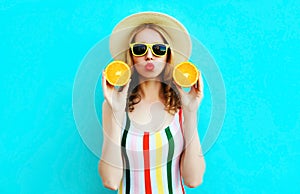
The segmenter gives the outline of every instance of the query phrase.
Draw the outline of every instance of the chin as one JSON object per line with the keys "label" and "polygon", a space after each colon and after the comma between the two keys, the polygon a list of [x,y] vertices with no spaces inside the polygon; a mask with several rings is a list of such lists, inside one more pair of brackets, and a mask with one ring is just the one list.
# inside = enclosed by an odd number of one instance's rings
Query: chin
{"label": "chin", "polygon": [[156,75],[148,75],[142,76],[141,74],[142,79],[145,80],[161,80],[159,74],[154,74]]}

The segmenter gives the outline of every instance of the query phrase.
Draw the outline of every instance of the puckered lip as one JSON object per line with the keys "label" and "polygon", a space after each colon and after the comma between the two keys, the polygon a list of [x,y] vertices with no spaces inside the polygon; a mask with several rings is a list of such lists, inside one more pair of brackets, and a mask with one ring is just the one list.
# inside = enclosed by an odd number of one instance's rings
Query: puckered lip
{"label": "puckered lip", "polygon": [[153,65],[154,67],[154,63],[150,62],[149,62],[145,64],[148,65]]}
{"label": "puckered lip", "polygon": [[154,68],[154,64],[149,62],[145,65],[145,69],[149,71],[152,71]]}

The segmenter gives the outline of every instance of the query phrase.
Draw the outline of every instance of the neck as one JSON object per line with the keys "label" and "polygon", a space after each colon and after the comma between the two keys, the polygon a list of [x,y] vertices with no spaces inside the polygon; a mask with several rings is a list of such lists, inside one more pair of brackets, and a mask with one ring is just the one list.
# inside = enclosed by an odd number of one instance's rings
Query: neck
{"label": "neck", "polygon": [[161,82],[157,80],[143,80],[145,81],[141,82],[139,90],[140,90],[141,96],[143,100],[154,102],[156,101],[160,101],[160,94],[161,86]]}

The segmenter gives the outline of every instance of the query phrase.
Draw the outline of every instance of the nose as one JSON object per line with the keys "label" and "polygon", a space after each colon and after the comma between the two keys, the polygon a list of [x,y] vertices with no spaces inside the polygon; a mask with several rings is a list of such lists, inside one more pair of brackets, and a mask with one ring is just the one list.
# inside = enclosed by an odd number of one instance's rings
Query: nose
{"label": "nose", "polygon": [[151,50],[149,47],[148,50],[145,56],[146,56],[146,60],[152,60],[153,59],[153,55]]}

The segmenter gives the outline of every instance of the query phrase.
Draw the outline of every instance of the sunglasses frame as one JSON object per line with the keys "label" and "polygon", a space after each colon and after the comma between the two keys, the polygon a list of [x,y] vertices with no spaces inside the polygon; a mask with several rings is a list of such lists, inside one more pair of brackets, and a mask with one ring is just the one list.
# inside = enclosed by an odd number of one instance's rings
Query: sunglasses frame
{"label": "sunglasses frame", "polygon": [[[150,48],[151,51],[153,55],[158,57],[162,57],[166,55],[168,50],[170,46],[170,45],[163,43],[148,43],[138,42],[134,42],[136,43],[131,43],[130,46],[132,55],[138,57],[143,56],[147,53],[149,48]],[[145,53],[138,55],[134,54],[133,49],[134,45],[135,45],[138,44],[146,45],[147,49],[146,48]],[[166,46],[166,51],[164,55],[159,55],[155,54],[152,47],[155,45],[157,45],[158,44]]]}

